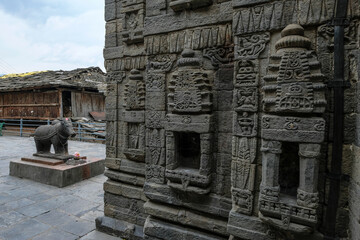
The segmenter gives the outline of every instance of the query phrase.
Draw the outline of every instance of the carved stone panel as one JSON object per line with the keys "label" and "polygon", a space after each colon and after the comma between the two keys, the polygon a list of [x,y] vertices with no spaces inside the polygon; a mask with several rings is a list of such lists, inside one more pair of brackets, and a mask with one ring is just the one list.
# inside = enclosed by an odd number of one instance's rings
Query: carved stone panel
{"label": "carved stone panel", "polygon": [[165,129],[168,131],[172,131],[177,132],[184,131],[202,133],[208,133],[213,131],[214,123],[214,119],[213,115],[208,114],[194,115],[185,115],[171,114],[167,114],[166,116]]}
{"label": "carved stone panel", "polygon": [[215,47],[207,48],[203,50],[203,56],[206,58],[210,59],[212,64],[214,67],[218,67],[224,64],[228,64],[232,62],[234,58],[234,53],[233,46],[230,46],[226,47]]}
{"label": "carved stone panel", "polygon": [[148,61],[148,65],[147,68],[152,71],[155,72],[169,72],[172,68],[174,64],[176,57],[175,55],[165,54],[167,55],[161,55],[160,54],[153,56],[149,57]]}
{"label": "carved stone panel", "polygon": [[145,158],[146,167],[145,176],[147,181],[151,182],[160,183],[164,183],[165,179],[165,131],[162,129],[150,129],[148,128],[146,132],[146,160]]}
{"label": "carved stone panel", "polygon": [[241,112],[243,113],[234,113],[234,125],[233,127],[234,135],[242,137],[253,137],[257,135],[257,114],[255,113]]}
{"label": "carved stone panel", "polygon": [[144,154],[145,146],[145,126],[143,123],[139,123],[127,122],[126,125],[126,131],[128,131],[124,134],[125,138],[125,143],[124,152],[123,152],[128,159],[141,162],[145,161],[145,152]]}
{"label": "carved stone panel", "polygon": [[325,131],[325,120],[322,118],[315,118],[317,117],[309,118],[291,117],[287,117],[271,115],[264,115],[262,118],[262,129],[261,134],[262,138],[272,140],[284,141],[295,142],[299,142],[320,143],[324,141]]}
{"label": "carved stone panel", "polygon": [[124,97],[125,104],[124,106],[126,110],[144,110],[145,108],[145,85],[143,81],[143,78],[140,72],[140,71],[134,69],[131,72],[128,83],[125,84],[125,99]]}
{"label": "carved stone panel", "polygon": [[260,34],[254,34],[246,36],[236,37],[235,38],[235,55],[236,59],[253,58],[253,59],[258,58],[259,55],[265,50],[266,46],[270,39],[270,35],[267,33],[264,33]]}
{"label": "carved stone panel", "polygon": [[123,41],[127,44],[129,44],[140,43],[144,41],[143,31],[144,25],[144,5],[142,2],[141,4],[133,5],[121,8],[121,13],[124,14],[123,23],[123,28],[122,35]]}
{"label": "carved stone panel", "polygon": [[[211,111],[212,106],[211,91],[212,90],[208,73],[198,68],[200,61],[194,54],[193,50],[183,50],[182,57],[178,61],[179,70],[178,70],[172,74],[170,82],[168,98],[168,106],[170,111],[180,113],[194,113],[207,112]],[[187,69],[188,66],[191,69]]]}
{"label": "carved stone panel", "polygon": [[255,167],[257,165],[248,163],[249,162],[233,160],[232,163],[232,186],[239,189],[244,189],[252,191],[254,187]]}
{"label": "carved stone panel", "polygon": [[234,136],[232,140],[232,156],[234,160],[239,161],[243,161],[249,163],[254,163],[255,161],[257,146],[257,139],[255,138],[238,137]]}
{"label": "carved stone panel", "polygon": [[235,103],[234,110],[237,111],[241,111],[256,112],[258,108],[258,92],[256,87],[241,87],[243,88],[234,89],[234,105]]}
{"label": "carved stone panel", "polygon": [[165,116],[165,111],[147,111],[145,121],[147,129],[148,128],[152,128],[159,129],[164,127],[164,121],[166,121]]}
{"label": "carved stone panel", "polygon": [[256,86],[258,83],[258,78],[257,67],[254,62],[255,61],[247,60],[241,60],[237,62],[236,61],[235,72],[235,86],[238,87]]}
{"label": "carved stone panel", "polygon": [[147,71],[146,78],[146,91],[151,92],[164,92],[166,83],[165,82],[165,74],[161,73],[157,73],[152,71]]}
{"label": "carved stone panel", "polygon": [[234,208],[233,208],[235,211],[236,212],[249,215],[252,213],[253,207],[253,195],[251,191],[242,189],[232,188],[232,197],[234,205]]}
{"label": "carved stone panel", "polygon": [[122,83],[126,76],[126,75],[125,71],[114,71],[112,72],[108,74],[107,73],[107,77],[106,80],[107,84],[120,83],[118,84]]}
{"label": "carved stone panel", "polygon": [[264,110],[270,112],[301,112],[305,113],[316,112],[324,112],[326,103],[325,95],[326,85],[323,83],[324,77],[320,70],[320,65],[314,53],[309,50],[311,42],[308,38],[304,37],[304,29],[297,25],[290,25],[282,31],[282,38],[278,41],[275,46],[278,52],[271,56],[268,74],[264,78],[265,86],[263,86],[264,94]]}

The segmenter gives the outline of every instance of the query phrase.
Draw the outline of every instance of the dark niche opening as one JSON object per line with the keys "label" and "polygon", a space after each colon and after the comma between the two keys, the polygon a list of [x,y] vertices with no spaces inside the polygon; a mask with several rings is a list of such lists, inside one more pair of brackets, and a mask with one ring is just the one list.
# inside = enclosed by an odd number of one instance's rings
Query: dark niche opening
{"label": "dark niche opening", "polygon": [[199,169],[200,167],[200,157],[201,153],[200,148],[200,134],[192,132],[177,132],[175,135],[176,151],[176,155],[179,168],[180,167],[184,168]]}
{"label": "dark niche opening", "polygon": [[71,92],[69,91],[63,91],[62,94],[62,101],[63,113],[63,117],[72,117],[71,97]]}
{"label": "dark niche opening", "polygon": [[292,196],[297,196],[297,189],[299,185],[299,154],[298,156],[299,149],[299,145],[296,143],[282,142],[282,152],[280,157],[279,174],[279,182],[281,193]]}

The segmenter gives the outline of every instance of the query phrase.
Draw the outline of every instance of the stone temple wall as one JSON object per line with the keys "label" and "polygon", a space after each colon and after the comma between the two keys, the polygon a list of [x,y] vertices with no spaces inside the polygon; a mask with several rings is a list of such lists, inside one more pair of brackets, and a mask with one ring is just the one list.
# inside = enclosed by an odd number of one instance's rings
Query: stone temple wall
{"label": "stone temple wall", "polygon": [[[335,0],[105,0],[106,33],[104,55],[108,86],[106,110],[107,116],[107,140],[106,175],[108,179],[104,184],[104,217],[96,219],[98,229],[128,239],[233,239],[322,239],[330,181],[328,174],[331,162],[333,102],[328,84],[333,78],[333,26],[328,24],[334,14]],[[346,78],[352,84],[345,92],[345,130],[343,172],[336,230],[339,237],[346,238],[351,234],[355,240],[359,237],[360,157],[358,108],[359,54],[359,1],[349,0],[349,25],[345,30],[345,60]]]}

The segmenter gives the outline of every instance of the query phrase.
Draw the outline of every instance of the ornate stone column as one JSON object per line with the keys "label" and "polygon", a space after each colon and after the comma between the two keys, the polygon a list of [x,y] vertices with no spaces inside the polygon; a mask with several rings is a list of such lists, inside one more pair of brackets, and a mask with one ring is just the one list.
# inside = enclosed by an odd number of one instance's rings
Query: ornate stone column
{"label": "ornate stone column", "polygon": [[299,144],[300,168],[300,174],[299,187],[297,191],[297,201],[298,205],[311,208],[317,208],[319,199],[317,189],[318,181],[318,158],[320,154],[320,150],[321,144]]}
{"label": "ornate stone column", "polygon": [[282,151],[281,148],[281,142],[277,141],[272,141],[262,140],[262,145],[261,149],[262,153],[262,181],[260,187],[260,198],[269,200],[278,201],[279,199],[280,188],[279,183],[279,165],[280,155]]}

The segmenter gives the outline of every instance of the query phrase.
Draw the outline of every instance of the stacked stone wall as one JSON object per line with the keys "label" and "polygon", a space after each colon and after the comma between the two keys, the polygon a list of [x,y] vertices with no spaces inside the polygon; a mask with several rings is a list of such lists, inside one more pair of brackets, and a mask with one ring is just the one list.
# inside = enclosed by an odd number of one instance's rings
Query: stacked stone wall
{"label": "stacked stone wall", "polygon": [[[105,216],[96,220],[99,229],[129,239],[305,239],[322,239],[328,197],[332,141],[333,100],[328,84],[333,78],[333,27],[329,23],[334,15],[335,0],[147,0],[105,0],[106,32],[104,54],[106,69],[108,73],[107,122],[107,180],[104,185]],[[345,29],[346,78],[352,84],[345,92],[344,160],[336,231],[339,237],[359,236],[359,214],[360,176],[358,123],[359,25],[360,10],[358,0],[349,0],[348,16],[350,25]],[[297,177],[287,176],[291,170]],[[296,149],[295,154],[288,149]]]}

